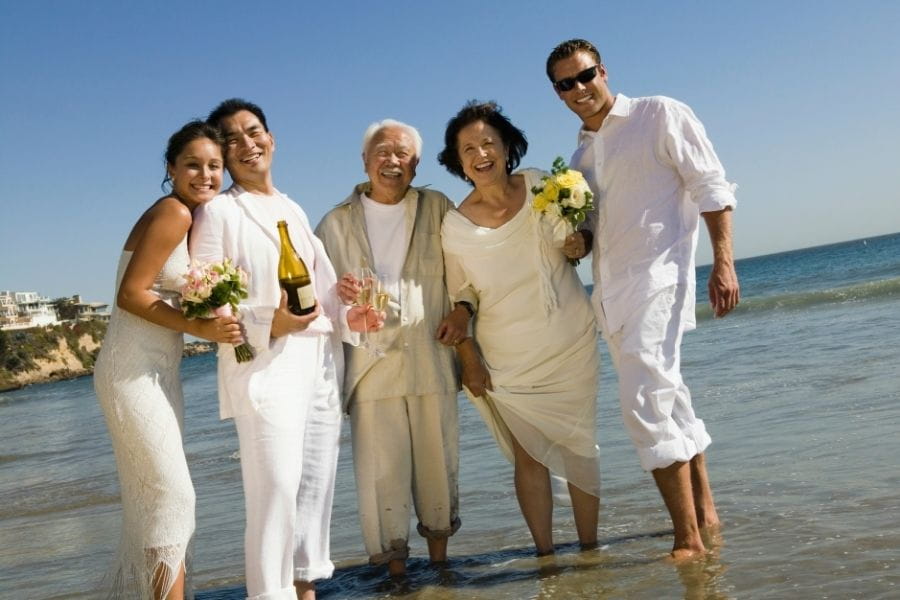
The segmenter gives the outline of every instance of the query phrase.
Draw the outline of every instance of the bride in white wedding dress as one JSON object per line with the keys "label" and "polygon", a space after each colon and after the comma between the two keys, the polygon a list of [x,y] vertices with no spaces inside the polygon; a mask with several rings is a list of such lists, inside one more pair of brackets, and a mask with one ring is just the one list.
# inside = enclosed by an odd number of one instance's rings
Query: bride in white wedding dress
{"label": "bride in white wedding dress", "polygon": [[192,222],[191,209],[212,199],[220,190],[223,168],[222,139],[217,130],[201,121],[192,121],[170,137],[166,154],[167,178],[173,191],[156,202],[140,217],[129,235],[119,261],[117,280],[117,300],[94,372],[95,391],[107,422],[119,474],[123,512],[123,525],[119,551],[104,584],[104,593],[109,598],[171,599],[191,597],[190,586],[185,584],[185,566],[194,529],[194,492],[182,443],[183,402],[179,370],[183,346],[183,332],[220,343],[241,343],[240,327],[235,317],[187,320],[178,308],[181,277],[188,269],[187,234]]}

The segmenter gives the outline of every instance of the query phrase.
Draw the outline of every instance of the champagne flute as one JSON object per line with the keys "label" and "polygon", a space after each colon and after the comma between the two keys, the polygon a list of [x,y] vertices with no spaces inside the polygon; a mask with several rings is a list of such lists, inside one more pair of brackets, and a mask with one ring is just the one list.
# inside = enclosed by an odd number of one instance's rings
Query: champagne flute
{"label": "champagne flute", "polygon": [[[390,296],[384,281],[381,277],[375,276],[372,281],[371,296],[371,303],[375,310],[385,313],[388,307],[388,303]],[[377,340],[381,336],[376,333],[372,333],[376,340],[372,352],[374,356],[379,358],[385,356],[385,351],[380,345]]]}
{"label": "champagne flute", "polygon": [[[354,302],[355,306],[364,306],[371,305],[374,274],[369,267],[364,265],[354,270],[353,276],[358,280],[360,289]],[[369,337],[368,329],[366,326],[363,333],[363,347],[371,352],[372,349]]]}

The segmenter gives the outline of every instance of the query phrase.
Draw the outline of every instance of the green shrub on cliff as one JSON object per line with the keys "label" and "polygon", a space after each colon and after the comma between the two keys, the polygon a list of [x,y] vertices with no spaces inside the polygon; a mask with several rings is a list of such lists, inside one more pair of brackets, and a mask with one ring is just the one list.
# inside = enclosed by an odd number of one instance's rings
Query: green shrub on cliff
{"label": "green shrub on cliff", "polygon": [[50,358],[51,353],[58,350],[60,338],[65,339],[69,349],[86,370],[93,366],[97,351],[86,351],[77,341],[84,335],[90,335],[95,342],[101,341],[106,331],[107,323],[98,321],[83,321],[72,324],[61,324],[39,328],[6,331],[0,330],[0,380],[9,380],[12,375],[36,368],[36,360]]}

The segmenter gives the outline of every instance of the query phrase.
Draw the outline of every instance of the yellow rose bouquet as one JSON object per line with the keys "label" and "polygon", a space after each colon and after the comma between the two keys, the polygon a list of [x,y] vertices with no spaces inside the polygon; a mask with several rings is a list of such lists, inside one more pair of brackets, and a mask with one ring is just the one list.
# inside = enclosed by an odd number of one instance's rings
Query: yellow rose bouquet
{"label": "yellow rose bouquet", "polygon": [[[552,164],[550,176],[542,176],[542,186],[535,186],[531,188],[534,194],[533,209],[545,216],[551,221],[556,241],[560,243],[578,227],[586,218],[588,213],[593,210],[593,196],[582,174],[578,171],[568,168],[562,157],[557,157]],[[580,262],[576,259],[569,259],[570,263],[576,265]]]}

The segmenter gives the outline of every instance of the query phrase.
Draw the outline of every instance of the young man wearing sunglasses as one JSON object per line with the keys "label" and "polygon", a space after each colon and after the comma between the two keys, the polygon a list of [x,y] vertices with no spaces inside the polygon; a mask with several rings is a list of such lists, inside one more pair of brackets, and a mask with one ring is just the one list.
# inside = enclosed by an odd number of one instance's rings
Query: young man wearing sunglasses
{"label": "young man wearing sunglasses", "polygon": [[731,212],[735,206],[734,185],[726,182],[725,173],[701,124],[687,105],[663,96],[632,98],[609,92],[607,71],[595,46],[586,40],[574,39],[559,44],[547,58],[546,71],[559,97],[582,121],[577,147],[569,165],[583,173],[594,194],[595,212],[581,230],[568,238],[564,251],[572,258],[581,258],[593,249],[593,306],[618,374],[621,406],[626,428],[637,449],[642,467],[653,475],[674,524],[675,538],[672,556],[677,559],[689,558],[706,551],[700,530],[718,528],[719,522],[706,470],[704,451],[711,441],[703,422],[694,415],[689,392],[680,374],[680,346],[683,333],[695,328],[695,256],[700,216],[706,221],[715,256],[708,286],[710,302],[717,318],[728,314],[739,302],[739,286],[733,262]]}

